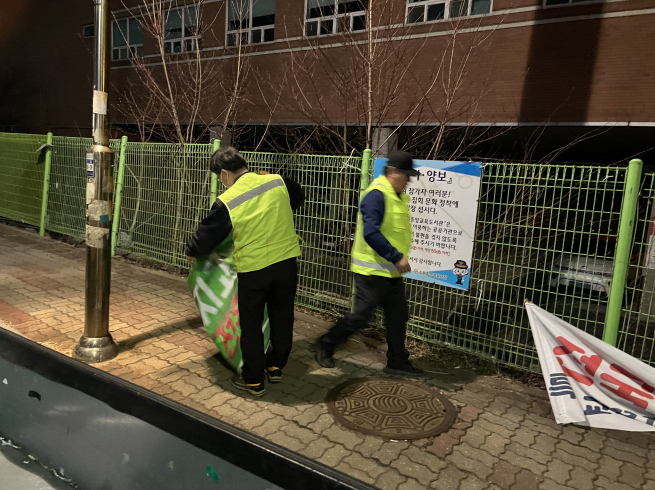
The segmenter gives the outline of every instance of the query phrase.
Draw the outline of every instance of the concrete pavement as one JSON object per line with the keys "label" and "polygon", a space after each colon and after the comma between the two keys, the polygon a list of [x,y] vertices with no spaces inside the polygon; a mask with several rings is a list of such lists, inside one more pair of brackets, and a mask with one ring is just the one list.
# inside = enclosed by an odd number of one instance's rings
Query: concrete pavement
{"label": "concrete pavement", "polygon": [[[296,321],[293,352],[281,384],[267,386],[267,394],[258,400],[235,392],[228,381],[232,373],[213,356],[218,351],[203,329],[184,278],[161,271],[147,269],[118,258],[113,263],[110,325],[122,353],[115,359],[95,366],[115,375],[315,459],[383,489],[403,490],[433,488],[447,490],[500,489],[655,490],[655,435],[563,426],[555,424],[545,391],[497,377],[480,376],[467,383],[458,391],[444,393],[459,410],[457,421],[449,431],[436,437],[414,441],[386,441],[347,430],[334,423],[323,401],[329,389],[351,377],[381,376],[384,355],[358,342],[349,342],[338,354],[338,369],[325,370],[313,360],[313,341],[325,328],[306,321]],[[0,319],[17,332],[68,355],[83,331],[85,247],[75,247],[25,230],[0,224]]]}

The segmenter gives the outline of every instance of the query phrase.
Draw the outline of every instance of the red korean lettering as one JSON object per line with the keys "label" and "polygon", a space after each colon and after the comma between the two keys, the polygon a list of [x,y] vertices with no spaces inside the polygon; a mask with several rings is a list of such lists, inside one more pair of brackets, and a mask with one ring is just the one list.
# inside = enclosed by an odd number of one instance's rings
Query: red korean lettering
{"label": "red korean lettering", "polygon": [[[600,386],[610,391],[620,397],[631,402],[635,405],[643,409],[648,407],[649,402],[643,398],[650,400],[655,399],[655,397],[651,394],[629,385],[617,379],[611,375],[603,372],[600,376],[601,379],[615,385],[616,387],[611,386],[601,382]],[[633,393],[641,397],[633,396]]]}
{"label": "red korean lettering", "polygon": [[583,365],[585,370],[589,375],[594,376],[600,365],[602,364],[603,360],[600,356],[596,355],[588,356],[580,356],[580,361]]}
{"label": "red korean lettering", "polygon": [[563,360],[558,357],[557,359],[559,363],[563,370],[564,374],[568,377],[572,378],[579,383],[583,384],[587,386],[591,386],[593,384],[593,380],[587,376],[581,373],[572,370],[564,366]]}
{"label": "red korean lettering", "polygon": [[655,387],[648,384],[640,378],[626,369],[619,365],[614,363],[610,365],[610,369],[611,369],[635,381],[646,391],[651,393],[655,392]]}
{"label": "red korean lettering", "polygon": [[556,340],[559,340],[562,345],[554,348],[553,352],[558,356],[561,355],[568,355],[574,353],[572,352],[577,352],[583,354],[585,353],[585,351],[568,340],[562,336],[558,336]]}
{"label": "red korean lettering", "polygon": [[240,326],[240,319],[238,313],[238,299],[235,293],[231,303],[231,310],[227,312],[223,321],[214,334],[214,338],[220,337],[230,360],[234,358],[238,350],[237,330]]}

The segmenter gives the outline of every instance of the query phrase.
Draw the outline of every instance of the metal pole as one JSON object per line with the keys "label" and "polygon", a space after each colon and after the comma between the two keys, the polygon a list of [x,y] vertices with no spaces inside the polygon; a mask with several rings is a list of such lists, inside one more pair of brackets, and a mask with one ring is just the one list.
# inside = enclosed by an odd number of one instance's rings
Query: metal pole
{"label": "metal pole", "polygon": [[107,111],[106,70],[109,51],[108,37],[109,29],[109,17],[108,0],[94,0],[95,10],[95,43],[93,109],[93,144],[86,152],[86,189],[87,221],[85,237],[87,246],[85,292],[85,324],[84,333],[74,350],[74,357],[89,363],[105,361],[114,358],[118,353],[118,349],[109,332],[109,304],[111,261],[111,252],[112,204],[114,188],[113,171],[113,153],[109,146],[109,132],[107,126]]}
{"label": "metal pole", "polygon": [[128,140],[128,136],[122,136],[119,155],[119,160],[118,175],[116,181],[116,185],[114,205],[114,212],[112,221],[111,242],[111,255],[114,256],[116,251],[118,231],[119,231],[120,213],[125,166],[126,150]]}
{"label": "metal pole", "polygon": [[622,306],[631,254],[636,213],[640,188],[643,163],[640,159],[633,159],[629,163],[620,214],[620,221],[614,261],[613,275],[609,295],[608,304],[603,335],[603,340],[612,346],[616,346],[622,310]]}
{"label": "metal pole", "polygon": [[49,194],[49,188],[51,167],[53,136],[52,131],[47,133],[46,146],[44,176],[42,194],[39,236],[45,236],[45,226],[47,211],[47,206]]}
{"label": "metal pole", "polygon": [[[211,175],[211,182],[210,197],[211,201],[210,206],[212,206],[216,200],[217,196],[218,182],[218,176],[212,172]],[[220,148],[221,140],[215,139],[213,142],[213,150],[212,154]]]}
{"label": "metal pole", "polygon": [[[367,148],[363,151],[362,164],[360,178],[360,200],[361,198],[361,194],[365,191],[369,184],[370,180],[369,176],[370,170],[370,163],[372,152],[372,150]],[[351,312],[355,311],[354,310],[356,291],[354,275],[351,281]]]}

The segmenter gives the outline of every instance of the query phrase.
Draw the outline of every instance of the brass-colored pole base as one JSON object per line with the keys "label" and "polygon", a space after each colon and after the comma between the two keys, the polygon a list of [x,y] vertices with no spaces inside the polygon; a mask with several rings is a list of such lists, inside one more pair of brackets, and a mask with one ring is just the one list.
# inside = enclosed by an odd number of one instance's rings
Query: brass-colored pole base
{"label": "brass-colored pole base", "polygon": [[103,337],[94,338],[82,336],[80,340],[73,350],[73,354],[75,358],[88,363],[96,363],[106,361],[115,358],[119,353],[117,344],[116,344],[109,333],[107,336]]}

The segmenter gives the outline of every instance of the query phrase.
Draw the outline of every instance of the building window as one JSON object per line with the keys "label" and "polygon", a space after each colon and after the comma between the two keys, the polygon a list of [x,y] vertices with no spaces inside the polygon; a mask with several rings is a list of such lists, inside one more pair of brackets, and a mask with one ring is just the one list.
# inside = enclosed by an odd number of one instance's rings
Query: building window
{"label": "building window", "polygon": [[228,0],[228,6],[227,29],[227,46],[234,46],[248,44],[256,44],[274,41],[275,7],[275,0]]}
{"label": "building window", "polygon": [[434,21],[450,18],[454,18],[475,15],[488,14],[491,9],[491,0],[409,0],[407,7],[407,23],[418,23]]}
{"label": "building window", "polygon": [[83,38],[90,38],[94,37],[95,27],[92,23],[91,25],[89,25],[83,26]]}
{"label": "building window", "polygon": [[366,13],[369,0],[307,0],[307,6],[305,24],[305,36],[316,36],[325,35],[343,32],[352,32],[364,30],[366,27]]}
{"label": "building window", "polygon": [[137,56],[142,56],[143,52],[143,33],[140,20],[136,18],[127,18],[113,21],[112,26],[112,60],[125,60]]}
{"label": "building window", "polygon": [[201,18],[202,12],[201,7],[193,6],[169,10],[165,23],[164,53],[179,53],[195,51],[201,49],[202,45],[202,41],[200,36],[201,30]]}

